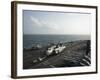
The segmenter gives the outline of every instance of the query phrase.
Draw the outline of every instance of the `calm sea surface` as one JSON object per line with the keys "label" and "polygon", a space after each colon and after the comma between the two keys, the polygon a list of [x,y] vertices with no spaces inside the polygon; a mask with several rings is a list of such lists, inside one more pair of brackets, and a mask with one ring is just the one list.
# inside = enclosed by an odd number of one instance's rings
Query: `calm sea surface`
{"label": "calm sea surface", "polygon": [[33,46],[31,45],[35,45],[39,44],[44,46],[49,44],[52,43],[65,42],[67,42],[79,40],[90,40],[90,36],[84,35],[23,35],[23,47],[25,48],[29,48]]}

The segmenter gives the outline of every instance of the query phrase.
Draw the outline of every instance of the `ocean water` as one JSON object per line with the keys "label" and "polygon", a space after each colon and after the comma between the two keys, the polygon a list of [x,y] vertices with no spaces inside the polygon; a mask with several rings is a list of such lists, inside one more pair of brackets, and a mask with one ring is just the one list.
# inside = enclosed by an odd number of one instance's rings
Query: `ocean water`
{"label": "ocean water", "polygon": [[62,42],[62,43],[74,41],[81,40],[90,40],[90,36],[88,35],[23,35],[23,47],[26,48],[30,48],[34,45],[35,45],[39,44],[43,46],[47,45],[51,43],[55,43]]}

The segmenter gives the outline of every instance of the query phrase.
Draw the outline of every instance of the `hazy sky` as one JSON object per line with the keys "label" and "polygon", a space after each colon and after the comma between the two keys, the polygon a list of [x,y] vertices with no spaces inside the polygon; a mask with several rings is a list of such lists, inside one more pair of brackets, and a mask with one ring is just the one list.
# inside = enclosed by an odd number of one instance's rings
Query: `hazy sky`
{"label": "hazy sky", "polygon": [[23,30],[24,34],[69,34],[84,35],[90,35],[91,18],[91,14],[79,13],[67,13],[61,12],[63,13],[59,12],[50,12],[42,11],[38,11],[24,10],[23,13]]}

